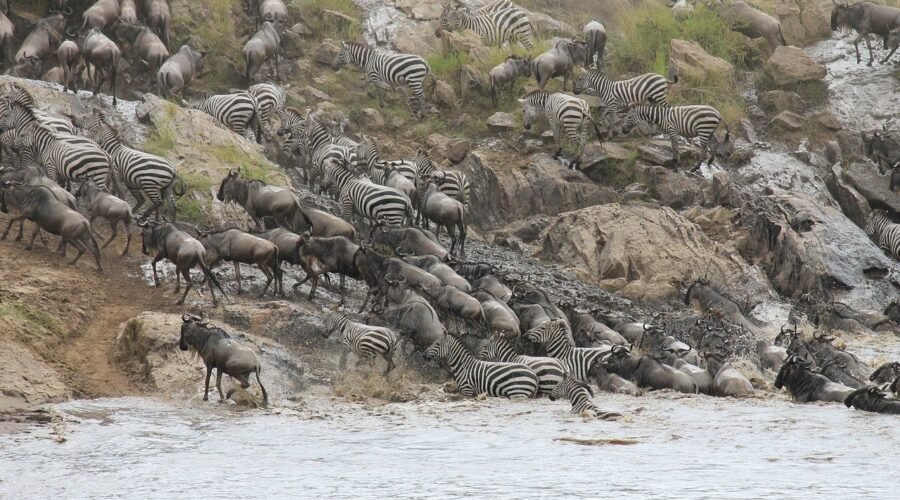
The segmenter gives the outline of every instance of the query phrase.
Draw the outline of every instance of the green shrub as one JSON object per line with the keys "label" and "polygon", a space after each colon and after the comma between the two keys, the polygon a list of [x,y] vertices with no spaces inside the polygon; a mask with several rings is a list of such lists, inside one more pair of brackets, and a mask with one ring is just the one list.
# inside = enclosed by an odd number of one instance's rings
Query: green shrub
{"label": "green shrub", "polygon": [[200,2],[189,2],[190,15],[188,19],[176,19],[175,22],[191,27],[189,33],[189,40],[198,46],[209,51],[203,77],[198,83],[206,88],[225,88],[242,83],[243,68],[244,64],[241,57],[242,41],[237,35],[238,31],[235,22],[235,15],[240,13],[240,3],[229,0],[204,0]]}
{"label": "green shrub", "polygon": [[[364,12],[351,0],[295,0],[291,3],[291,7],[298,9],[302,14],[304,21],[313,32],[320,37],[351,41],[355,40],[363,34],[363,28],[359,20],[365,18]],[[336,22],[334,18],[328,18],[322,14],[323,9],[342,13],[353,19],[349,22]]]}

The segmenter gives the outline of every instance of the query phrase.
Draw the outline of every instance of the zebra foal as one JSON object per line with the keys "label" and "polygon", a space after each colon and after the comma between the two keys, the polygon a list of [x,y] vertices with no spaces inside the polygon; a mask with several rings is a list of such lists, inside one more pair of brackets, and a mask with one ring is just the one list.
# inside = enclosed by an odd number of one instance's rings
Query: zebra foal
{"label": "zebra foal", "polygon": [[435,359],[447,363],[460,391],[465,396],[475,396],[485,393],[489,396],[512,398],[516,397],[531,398],[537,394],[539,382],[537,376],[531,368],[521,363],[503,363],[482,361],[475,358],[456,338],[446,334],[425,351],[425,359]]}
{"label": "zebra foal", "polygon": [[622,415],[614,412],[607,412],[599,409],[594,403],[592,399],[594,395],[592,390],[588,385],[573,378],[566,372],[563,378],[549,395],[549,400],[554,401],[560,398],[567,398],[571,403],[571,408],[570,413],[592,418],[598,418],[606,420],[614,420]]}
{"label": "zebra foal", "polygon": [[352,353],[363,359],[372,361],[377,357],[382,357],[387,361],[388,365],[384,373],[390,372],[395,366],[393,356],[399,342],[399,335],[389,328],[372,326],[361,323],[353,322],[350,318],[343,314],[335,312],[326,317],[323,336],[327,338],[332,332],[337,331],[341,332],[341,342],[345,349],[340,360],[340,368],[345,368],[348,353]]}

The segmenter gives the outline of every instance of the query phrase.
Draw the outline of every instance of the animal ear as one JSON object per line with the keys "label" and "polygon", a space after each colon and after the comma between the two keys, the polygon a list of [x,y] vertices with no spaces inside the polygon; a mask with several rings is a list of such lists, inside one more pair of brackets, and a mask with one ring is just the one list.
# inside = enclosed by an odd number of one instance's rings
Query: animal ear
{"label": "animal ear", "polygon": [[518,98],[518,102],[524,104],[526,103],[525,99],[520,98],[519,100]]}

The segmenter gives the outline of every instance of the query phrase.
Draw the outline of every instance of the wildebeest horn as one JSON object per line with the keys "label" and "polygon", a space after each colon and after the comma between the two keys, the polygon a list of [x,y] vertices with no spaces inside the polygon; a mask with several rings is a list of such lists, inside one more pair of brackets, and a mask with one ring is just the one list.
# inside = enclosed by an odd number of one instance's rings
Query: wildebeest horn
{"label": "wildebeest horn", "polygon": [[412,256],[415,254],[413,253],[405,253],[400,250],[400,246],[397,246],[394,250],[394,251],[398,256],[403,257],[408,256]]}
{"label": "wildebeest horn", "polygon": [[69,16],[73,14],[73,9],[70,5],[60,12],[65,16]]}
{"label": "wildebeest horn", "polygon": [[77,31],[74,27],[70,27],[70,28],[66,30],[66,35],[72,38],[77,38]]}

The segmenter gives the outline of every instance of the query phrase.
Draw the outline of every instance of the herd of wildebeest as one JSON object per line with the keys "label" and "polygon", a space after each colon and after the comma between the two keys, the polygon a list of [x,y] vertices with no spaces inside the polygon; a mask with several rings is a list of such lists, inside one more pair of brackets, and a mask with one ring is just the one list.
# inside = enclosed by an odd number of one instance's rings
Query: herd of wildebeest
{"label": "herd of wildebeest", "polygon": [[[57,116],[43,109],[22,83],[10,83],[0,101],[0,144],[3,154],[0,209],[11,216],[3,239],[18,221],[21,240],[24,220],[35,224],[27,250],[46,233],[59,235],[62,256],[69,244],[78,250],[72,264],[88,251],[103,270],[94,219],[105,218],[112,229],[103,249],[124,229],[128,254],[134,222],[140,230],[142,252],[150,257],[155,285],[161,286],[156,264],[166,259],[174,265],[180,305],[194,286],[190,271],[199,269],[214,306],[226,293],[213,269],[221,262],[233,262],[237,294],[242,294],[240,264],[255,265],[267,279],[260,293],[284,296],[284,266],[298,266],[306,275],[293,288],[309,283],[308,301],[314,301],[320,279],[338,275],[339,307],[345,303],[345,277],[360,281],[368,290],[357,317],[333,311],[324,321],[325,336],[338,332],[346,351],[339,365],[345,370],[347,352],[372,363],[383,357],[390,373],[398,355],[418,355],[444,363],[462,394],[530,398],[544,395],[571,400],[572,413],[616,418],[594,405],[592,388],[634,395],[659,389],[740,398],[768,389],[765,379],[749,378],[728,360],[738,354],[754,361],[760,373],[775,373],[775,388],[786,388],[796,402],[833,401],[867,411],[900,414],[900,361],[873,368],[834,344],[830,329],[846,330],[863,322],[849,307],[821,296],[802,295],[774,342],[760,340],[768,328],[747,316],[742,307],[702,277],[683,282],[683,303],[695,311],[673,317],[632,318],[609,307],[593,307],[582,299],[555,300],[547,292],[492,264],[465,259],[466,225],[473,187],[465,173],[438,165],[421,149],[412,160],[381,160],[374,138],[345,136],[346,118],[286,107],[284,90],[272,83],[250,84],[267,60],[276,78],[280,38],[289,18],[282,0],[263,0],[250,5],[259,29],[244,45],[248,90],[212,96],[192,104],[236,133],[281,142],[283,152],[295,162],[309,187],[332,195],[340,207],[340,215],[303,203],[294,189],[275,187],[230,171],[221,181],[216,199],[244,207],[254,227],[202,228],[176,220],[175,200],[188,189],[168,160],[128,146],[99,112],[79,117]],[[155,71],[158,94],[183,98],[190,81],[203,71],[205,52],[185,45],[170,55],[170,9],[165,0],[99,0],[84,11],[79,25],[66,1],[59,2],[58,11],[36,23],[20,49],[9,73],[22,74],[56,57],[59,69],[48,71],[66,91],[108,82],[115,103],[116,68],[122,55],[109,33]],[[667,79],[654,73],[623,81],[610,81],[597,68],[574,77],[574,66],[600,65],[606,43],[606,27],[592,20],[581,40],[561,40],[534,61],[511,57],[489,73],[494,99],[519,76],[533,73],[541,90],[551,77],[573,78],[573,91],[597,94],[613,119],[626,110],[625,132],[638,120],[658,123],[672,136],[692,137],[703,123],[702,149],[722,118],[693,106],[669,106],[666,101]],[[259,379],[261,366],[254,352],[202,317],[184,313],[179,348],[197,350],[206,364],[205,400],[213,367],[222,400],[221,374],[229,374],[246,389],[254,373],[266,404],[269,396]],[[359,66],[382,104],[384,89],[405,86],[413,115],[426,113],[423,88],[431,69],[422,58],[344,42],[333,66]],[[460,3],[445,6],[440,22],[442,30],[473,29],[488,43],[517,42],[529,48],[533,42],[526,13],[507,0],[497,0],[475,11]],[[539,112],[548,118],[559,144],[561,127],[578,143],[578,130],[593,119],[581,98],[539,90],[522,97],[526,128]],[[875,33],[896,50],[900,14],[887,29],[885,9],[863,2],[835,8],[831,28],[851,27],[864,36]],[[779,22],[742,2],[734,2],[738,30],[776,45],[785,43]],[[873,133],[867,147],[874,161],[899,171],[900,145],[889,130]],[[894,257],[900,258],[900,227],[878,211],[865,230]],[[12,39],[8,8],[0,23],[6,52]],[[438,237],[443,227],[451,238],[448,250]],[[136,200],[134,206],[120,197],[126,191]],[[876,328],[892,320],[883,317],[868,327]]]}

